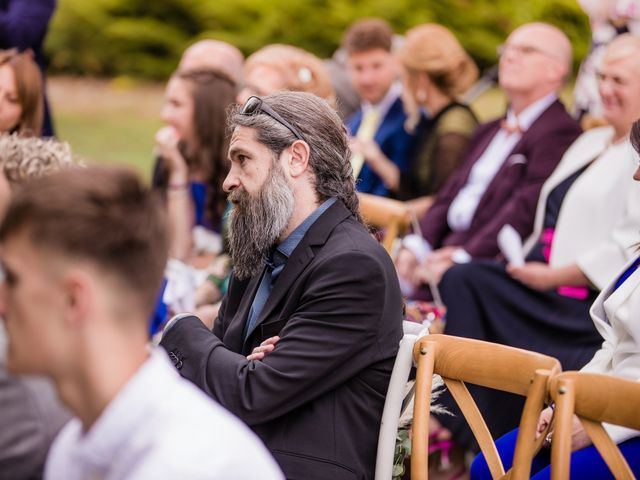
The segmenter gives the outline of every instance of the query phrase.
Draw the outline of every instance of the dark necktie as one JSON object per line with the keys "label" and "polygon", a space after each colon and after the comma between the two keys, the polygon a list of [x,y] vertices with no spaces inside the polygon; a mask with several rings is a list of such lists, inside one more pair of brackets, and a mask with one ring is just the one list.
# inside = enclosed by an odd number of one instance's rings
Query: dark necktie
{"label": "dark necktie", "polygon": [[262,278],[251,307],[246,325],[244,339],[246,340],[253,331],[271,291],[273,285],[284,268],[287,258],[286,256],[276,249],[268,260]]}

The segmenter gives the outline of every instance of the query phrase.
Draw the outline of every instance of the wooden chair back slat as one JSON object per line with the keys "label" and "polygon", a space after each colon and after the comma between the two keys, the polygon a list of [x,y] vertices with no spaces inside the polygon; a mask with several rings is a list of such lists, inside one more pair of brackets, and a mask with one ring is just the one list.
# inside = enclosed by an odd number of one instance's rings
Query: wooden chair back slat
{"label": "wooden chair back slat", "polygon": [[384,235],[382,243],[387,252],[391,253],[395,239],[407,233],[411,223],[411,211],[408,205],[403,202],[396,200],[369,194],[359,193],[360,207],[360,213],[368,224],[375,227],[385,229]]}
{"label": "wooden chair back slat", "polygon": [[500,478],[505,474],[504,467],[502,463],[490,432],[474,400],[465,385],[462,381],[444,378],[445,384],[449,390],[464,416],[475,437],[476,438],[487,463],[489,469],[493,478]]}
{"label": "wooden chair back slat", "polygon": [[[554,358],[532,352],[482,341],[439,334],[424,336],[414,345],[414,361],[417,365],[416,394],[414,409],[414,426],[411,465],[412,479],[428,479],[428,447],[429,405],[433,373],[441,375],[473,432],[484,455],[493,478],[529,479],[531,460],[542,444],[542,439],[536,440],[536,429],[538,418],[548,394],[548,379],[560,370],[560,363]],[[519,441],[516,447],[513,467],[506,475],[491,435],[482,416],[465,383],[469,383],[521,395],[527,397],[520,425]]]}
{"label": "wooden chair back slat", "polygon": [[635,477],[619,449],[602,426],[603,422],[640,430],[640,417],[637,413],[637,406],[640,402],[640,383],[617,377],[592,373],[572,372],[564,372],[551,379],[549,392],[556,405],[556,418],[552,444],[551,474],[552,480],[561,480],[568,479],[570,474],[571,444],[574,413],[578,417],[585,431],[616,479],[634,479]]}
{"label": "wooden chair back slat", "polygon": [[585,419],[580,419],[582,425],[613,474],[616,479],[625,480],[631,480],[635,479],[630,467],[617,446],[606,432],[601,423]]}
{"label": "wooden chair back slat", "polygon": [[437,341],[446,355],[437,356],[435,360],[435,369],[441,376],[451,378],[478,385],[523,396],[527,396],[536,370],[548,370],[554,373],[560,371],[559,362],[554,358],[541,354],[507,346],[494,344],[489,342],[444,335],[440,335]]}

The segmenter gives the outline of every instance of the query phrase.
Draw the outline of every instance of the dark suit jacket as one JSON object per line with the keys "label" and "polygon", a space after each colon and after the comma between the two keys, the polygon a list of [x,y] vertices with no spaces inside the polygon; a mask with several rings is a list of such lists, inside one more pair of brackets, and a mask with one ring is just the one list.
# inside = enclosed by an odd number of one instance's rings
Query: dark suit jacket
{"label": "dark suit jacket", "polygon": [[[373,478],[377,440],[383,405],[394,360],[402,334],[402,303],[397,278],[389,256],[354,218],[341,201],[337,201],[315,222],[292,254],[278,278],[258,320],[258,325],[245,343],[243,339],[244,325],[260,279],[260,274],[247,281],[232,280],[212,334],[195,316],[182,319],[166,333],[161,343],[185,378],[189,379],[252,427],[265,443],[289,479],[330,480]],[[261,361],[247,361],[245,356],[265,339],[276,334],[282,337],[274,350]]]}
{"label": "dark suit jacket", "polygon": [[447,212],[452,202],[466,183],[472,168],[488,146],[500,127],[500,119],[480,126],[472,138],[466,158],[458,169],[448,180],[438,194],[436,201],[420,222],[423,235],[434,249],[449,245],[461,245],[473,258],[492,258],[498,254],[497,235],[503,225],[511,224],[525,240],[532,231],[538,197],[542,185],[558,163],[568,147],[581,133],[580,125],[567,113],[560,101],[555,101],[538,118],[522,136],[482,196],[469,229],[462,232],[455,232],[450,229],[447,220]]}
{"label": "dark suit jacket", "polygon": [[[402,173],[409,173],[409,151],[411,147],[413,137],[405,131],[404,124],[406,117],[401,99],[399,97],[392,105],[387,114],[383,119],[375,134],[374,139],[384,154],[399,168]],[[365,162],[359,175],[356,183],[358,191],[387,197],[390,193],[382,181]],[[356,135],[361,123],[363,115],[362,108],[349,118],[346,124],[352,135]]]}

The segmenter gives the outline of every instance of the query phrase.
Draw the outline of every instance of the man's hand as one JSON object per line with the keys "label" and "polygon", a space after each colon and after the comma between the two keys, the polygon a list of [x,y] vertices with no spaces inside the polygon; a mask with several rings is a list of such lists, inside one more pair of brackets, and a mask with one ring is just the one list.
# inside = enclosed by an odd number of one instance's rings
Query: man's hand
{"label": "man's hand", "polygon": [[454,265],[452,258],[453,253],[460,247],[454,246],[447,246],[434,251],[428,255],[423,264],[418,268],[416,270],[414,281],[415,285],[426,284],[439,284],[444,274],[450,268]]}
{"label": "man's hand", "polygon": [[433,251],[426,259],[425,262],[426,265],[435,264],[445,261],[452,261],[453,253],[461,247],[457,246],[446,246]]}
{"label": "man's hand", "polygon": [[350,140],[350,148],[354,154],[360,154],[364,157],[365,161],[373,166],[378,164],[386,159],[378,145],[375,141],[363,141],[353,136]]}
{"label": "man's hand", "polygon": [[528,262],[524,265],[519,267],[508,265],[506,270],[513,278],[533,289],[543,291],[551,290],[559,286],[556,280],[555,270],[545,263],[539,262]]}
{"label": "man's hand", "polygon": [[438,285],[446,271],[454,265],[454,261],[445,259],[436,263],[431,262],[417,269],[416,274],[417,284],[433,284]]}
{"label": "man's hand", "polygon": [[262,342],[259,346],[254,348],[251,354],[247,356],[247,360],[262,360],[268,353],[272,352],[275,348],[276,343],[280,340],[280,336],[275,336],[267,339]]}

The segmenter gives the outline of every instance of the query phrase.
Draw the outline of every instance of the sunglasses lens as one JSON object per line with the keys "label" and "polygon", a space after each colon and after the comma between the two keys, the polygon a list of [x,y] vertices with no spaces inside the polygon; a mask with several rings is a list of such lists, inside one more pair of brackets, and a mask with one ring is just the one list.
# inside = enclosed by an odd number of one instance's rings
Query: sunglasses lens
{"label": "sunglasses lens", "polygon": [[304,140],[303,136],[298,132],[299,131],[283,118],[259,97],[255,96],[251,96],[245,103],[241,111],[241,115],[255,115],[261,113],[267,115],[288,129],[300,140]]}
{"label": "sunglasses lens", "polygon": [[242,115],[252,115],[259,111],[260,111],[260,107],[262,103],[261,99],[255,96],[251,96],[246,102],[242,110]]}

